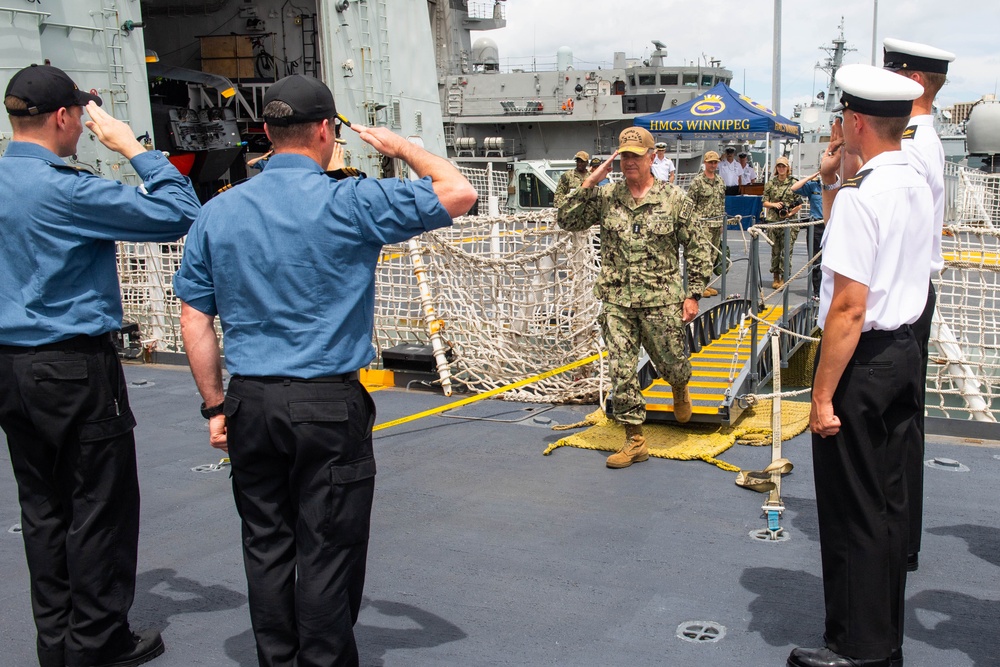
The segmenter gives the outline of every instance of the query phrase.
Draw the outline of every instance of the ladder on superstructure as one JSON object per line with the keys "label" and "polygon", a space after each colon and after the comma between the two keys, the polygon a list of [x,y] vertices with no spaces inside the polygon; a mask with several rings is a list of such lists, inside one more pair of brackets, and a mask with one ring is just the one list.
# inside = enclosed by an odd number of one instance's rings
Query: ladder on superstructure
{"label": "ladder on superstructure", "polygon": [[[122,243],[118,246],[125,246],[124,256],[131,256],[138,266],[143,266],[147,277],[145,289],[150,308],[150,319],[151,331],[145,332],[145,337],[152,340],[163,339],[167,330],[172,327],[166,318],[166,298],[169,291],[165,281],[164,254],[175,255],[179,253],[180,244],[138,243]],[[123,36],[122,23],[116,4],[102,5],[101,14],[102,18],[101,31],[107,56],[108,90],[106,111],[111,115],[132,127],[124,52],[121,42]],[[111,168],[118,180],[128,185],[141,186],[143,181],[132,169],[129,161],[122,157],[117,161],[112,163]]]}
{"label": "ladder on superstructure", "polygon": [[321,78],[320,63],[318,56],[318,47],[316,23],[316,14],[302,14],[300,17],[301,23],[300,23],[303,53],[302,58],[303,65],[302,70],[303,75]]}

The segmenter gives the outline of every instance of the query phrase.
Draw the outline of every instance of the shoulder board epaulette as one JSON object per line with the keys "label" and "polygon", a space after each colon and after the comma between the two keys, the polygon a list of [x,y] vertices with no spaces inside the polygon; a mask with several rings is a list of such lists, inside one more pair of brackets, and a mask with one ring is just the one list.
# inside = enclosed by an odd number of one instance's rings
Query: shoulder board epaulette
{"label": "shoulder board epaulette", "polygon": [[51,167],[61,170],[66,170],[93,175],[93,172],[86,168],[81,166],[76,165],[72,165],[64,163],[50,163]]}
{"label": "shoulder board epaulette", "polygon": [[345,167],[338,169],[324,172],[331,178],[335,180],[343,180],[347,178],[354,178],[363,179],[367,177],[366,173],[359,170],[359,169],[352,167]]}
{"label": "shoulder board epaulette", "polygon": [[916,125],[912,125],[907,127],[904,131],[902,135],[902,139],[914,139],[918,126]]}
{"label": "shoulder board epaulette", "polygon": [[218,189],[213,195],[213,197],[218,195],[230,189],[248,181],[250,179],[249,177],[237,181],[232,183],[227,184]]}
{"label": "shoulder board epaulette", "polygon": [[862,182],[874,169],[867,169],[860,172],[852,178],[848,179],[844,182],[842,187],[847,188],[859,188]]}

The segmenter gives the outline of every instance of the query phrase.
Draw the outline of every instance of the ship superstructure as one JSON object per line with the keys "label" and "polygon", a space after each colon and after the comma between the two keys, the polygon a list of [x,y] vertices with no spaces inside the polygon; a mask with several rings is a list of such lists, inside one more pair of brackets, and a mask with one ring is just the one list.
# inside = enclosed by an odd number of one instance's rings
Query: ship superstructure
{"label": "ship superstructure", "polygon": [[[732,73],[713,58],[680,66],[667,64],[667,47],[662,41],[652,40],[654,50],[646,59],[628,58],[624,52],[615,52],[611,68],[578,65],[569,46],[560,48],[551,62],[504,68],[496,43],[486,35],[473,39],[473,31],[488,31],[506,26],[504,1],[470,2],[443,0],[430,4],[435,37],[442,112],[449,155],[466,163],[544,159],[569,159],[579,150],[604,157],[615,151],[619,131],[633,124],[635,116],[662,111],[691,100],[720,82],[731,83]],[[690,171],[696,171],[701,149],[700,141],[669,145],[670,156],[680,160],[682,172],[691,163]]]}

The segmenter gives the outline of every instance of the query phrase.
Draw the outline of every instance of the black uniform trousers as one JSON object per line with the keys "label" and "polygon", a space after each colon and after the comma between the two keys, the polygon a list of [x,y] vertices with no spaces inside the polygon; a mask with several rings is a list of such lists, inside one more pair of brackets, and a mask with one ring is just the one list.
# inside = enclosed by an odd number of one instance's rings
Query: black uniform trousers
{"label": "black uniform trousers", "polygon": [[242,523],[243,546],[251,619],[261,667],[328,667],[360,664],[353,629],[360,610],[365,574],[370,519],[376,470],[371,437],[375,416],[374,403],[354,373],[347,376],[309,380],[234,376],[230,381],[224,406],[236,504]]}
{"label": "black uniform trousers", "polygon": [[920,348],[921,356],[920,408],[917,423],[907,456],[908,464],[907,476],[909,507],[910,513],[907,554],[916,554],[920,551],[922,526],[924,455],[925,436],[926,371],[929,359],[929,342],[932,319],[936,303],[936,292],[932,281],[929,286],[926,306],[920,317],[912,326],[915,337]]}
{"label": "black uniform trousers", "polygon": [[[905,564],[908,524],[906,458],[919,408],[919,348],[909,325],[893,331],[864,332],[834,394],[833,407],[842,424],[838,435],[824,438],[813,434],[812,443],[826,613],[825,638],[827,646],[839,654],[862,659],[883,659],[903,643]],[[823,345],[816,355],[818,365]]]}
{"label": "black uniform trousers", "polygon": [[130,409],[121,365],[108,335],[96,337],[79,336],[59,343],[32,348],[0,346],[0,424],[5,432],[19,495],[22,532],[28,565],[39,661],[42,667],[78,666],[105,663],[133,646],[127,616],[134,598],[139,520],[139,497],[133,429],[136,424]]}
{"label": "black uniform trousers", "polygon": [[[810,258],[820,251],[821,247],[822,238],[826,228],[825,223],[821,223],[821,219],[812,218],[812,222],[818,222],[810,228],[810,239],[811,245],[809,252],[811,253]],[[820,258],[811,268],[811,296],[818,297],[820,293],[822,278],[822,263]]]}

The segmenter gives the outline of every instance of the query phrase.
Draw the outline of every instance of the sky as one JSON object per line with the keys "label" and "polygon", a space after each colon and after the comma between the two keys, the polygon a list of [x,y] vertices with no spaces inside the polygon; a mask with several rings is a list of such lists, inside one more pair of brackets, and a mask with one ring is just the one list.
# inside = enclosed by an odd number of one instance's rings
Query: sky
{"label": "sky", "polygon": [[[553,69],[557,49],[563,45],[572,48],[576,70],[611,66],[614,51],[624,51],[627,57],[647,58],[654,49],[652,39],[661,40],[667,47],[666,65],[682,66],[696,60],[718,59],[733,72],[732,87],[764,105],[772,106],[772,49],[775,0],[617,0],[505,0],[507,28],[473,33],[473,40],[484,35],[497,42],[502,68],[530,67],[533,55],[541,68]],[[789,115],[795,104],[807,102],[827,85],[826,75],[814,66],[827,57],[820,48],[839,35],[842,16],[847,47],[857,49],[847,54],[844,63],[871,63],[874,8],[878,4],[876,65],[882,66],[881,42],[885,36],[929,44],[957,54],[949,69],[948,82],[936,98],[940,107],[957,102],[970,102],[997,91],[1000,74],[1000,0],[951,0],[846,0],[822,3],[816,0],[782,0],[781,95],[780,114]]]}

